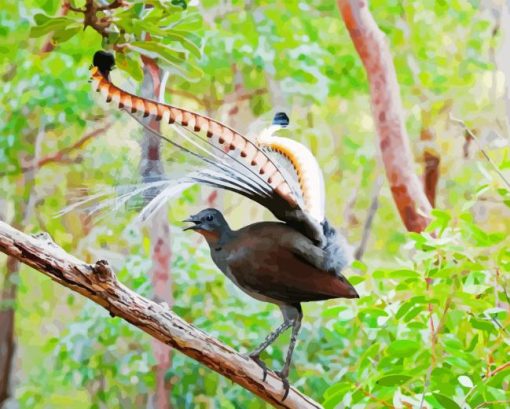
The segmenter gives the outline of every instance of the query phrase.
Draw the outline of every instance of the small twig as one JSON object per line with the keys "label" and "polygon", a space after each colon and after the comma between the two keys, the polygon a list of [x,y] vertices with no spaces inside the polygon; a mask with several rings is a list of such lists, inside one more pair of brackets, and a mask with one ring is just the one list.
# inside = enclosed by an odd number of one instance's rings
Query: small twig
{"label": "small twig", "polygon": [[504,404],[509,403],[510,401],[510,400],[500,400],[496,401],[489,401],[483,402],[477,405],[474,409],[479,409],[484,407],[487,405]]}
{"label": "small twig", "polygon": [[492,377],[498,373],[510,367],[510,362],[508,362],[498,367],[489,373],[487,377],[488,378]]}
{"label": "small twig", "polygon": [[365,252],[369,237],[373,220],[374,217],[379,205],[379,201],[378,200],[380,191],[382,187],[383,182],[383,178],[380,174],[376,180],[373,187],[371,204],[369,208],[367,217],[364,225],[362,238],[358,247],[355,252],[354,256],[356,260],[361,260]]}
{"label": "small twig", "polygon": [[77,141],[73,144],[53,154],[46,156],[39,161],[37,166],[40,167],[52,162],[57,162],[61,160],[72,152],[76,150],[81,148],[86,142],[98,136],[108,130],[112,125],[112,123],[108,123],[101,127],[84,135]]}
{"label": "small twig", "polygon": [[263,88],[254,90],[254,91],[245,93],[233,98],[227,96],[225,99],[220,99],[213,97],[215,96],[201,98],[197,96],[191,92],[184,90],[176,89],[167,87],[167,91],[168,91],[170,95],[177,95],[194,101],[200,105],[206,107],[210,107],[214,108],[220,106],[224,104],[229,104],[251,99],[255,96],[266,94],[268,90]]}
{"label": "small twig", "polygon": [[201,98],[192,93],[185,90],[176,89],[168,87],[167,86],[167,91],[171,96],[174,95],[181,96],[188,99],[195,101],[195,102],[200,105],[205,106],[211,101],[206,101],[206,99],[205,98]]}
{"label": "small twig", "polygon": [[71,5],[70,2],[66,2],[64,3],[65,7],[74,12],[81,13],[85,13],[86,10],[85,9],[77,8]]}
{"label": "small twig", "polygon": [[428,391],[428,387],[430,386],[430,382],[431,374],[433,369],[433,365],[430,365],[427,371],[425,379],[424,384],[423,392],[421,398],[420,403],[418,408],[421,409],[423,408],[425,396],[426,395]]}
{"label": "small twig", "polygon": [[443,329],[446,318],[447,313],[451,305],[452,299],[452,295],[449,295],[447,299],[444,306],[443,313],[437,326],[434,336],[436,343],[437,343],[438,336],[439,334],[442,330]]}
{"label": "small twig", "polygon": [[[435,365],[435,350],[437,343],[439,333],[441,332],[445,322],[447,313],[451,305],[453,293],[446,300],[442,315],[437,327],[434,326],[432,314],[433,312],[431,303],[428,304],[429,313],[430,313],[429,319],[429,323],[431,331],[432,355],[432,362],[427,371],[426,377],[425,378],[423,391],[420,402],[419,409],[422,409],[427,392],[430,385],[431,374]],[[427,290],[430,290],[431,281],[428,277],[427,280]]]}
{"label": "small twig", "polygon": [[[124,6],[128,5],[127,4],[121,0],[114,0],[113,2],[107,5],[103,6],[95,6],[95,10],[98,11],[103,11],[115,9]],[[85,9],[77,8],[72,6],[68,1],[63,4],[66,7],[70,10],[76,12],[85,14],[87,11],[91,6],[94,2],[93,0],[87,0],[87,4]]]}
{"label": "small twig", "polygon": [[485,150],[481,145],[477,137],[467,126],[463,120],[458,119],[454,117],[450,113],[450,120],[463,126],[465,130],[468,134],[476,143],[480,151],[485,158],[508,188],[510,189],[510,183],[492,160]]}
{"label": "small twig", "polygon": [[94,0],[86,0],[85,8],[82,9],[74,7],[67,2],[66,6],[71,11],[83,14],[83,22],[84,28],[90,26],[102,36],[107,38],[109,34],[108,29],[112,22],[112,18],[108,15],[99,17],[97,15],[98,11],[103,13],[126,5],[128,5],[121,0],[115,0],[111,3],[105,6],[97,6]]}
{"label": "small twig", "polygon": [[346,230],[353,226],[357,224],[357,220],[354,211],[355,205],[357,200],[363,177],[362,178],[363,173],[363,169],[360,169],[356,175],[356,179],[354,183],[354,187],[351,191],[351,193],[345,203],[344,212],[343,210],[344,225]]}
{"label": "small twig", "polygon": [[363,388],[361,384],[357,383],[358,390],[360,390],[364,395],[372,400],[372,402],[377,402],[383,406],[380,407],[389,408],[395,408],[393,405],[386,401],[375,396],[368,391],[367,391]]}
{"label": "small twig", "polygon": [[111,10],[117,8],[128,5],[122,0],[113,0],[110,4],[105,6],[101,6],[97,7],[97,10],[100,11]]}

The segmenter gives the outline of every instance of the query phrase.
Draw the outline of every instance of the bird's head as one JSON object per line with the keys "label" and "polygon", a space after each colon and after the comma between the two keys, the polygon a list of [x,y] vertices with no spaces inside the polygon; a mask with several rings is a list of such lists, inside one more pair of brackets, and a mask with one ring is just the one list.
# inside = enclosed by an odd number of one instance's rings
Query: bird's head
{"label": "bird's head", "polygon": [[115,59],[113,54],[102,50],[95,52],[93,59],[93,66],[97,68],[102,75],[107,79],[109,75],[111,70],[115,67]]}
{"label": "bird's head", "polygon": [[209,208],[203,210],[196,214],[191,216],[183,222],[193,223],[194,224],[183,229],[185,230],[194,230],[201,234],[209,241],[218,240],[222,235],[231,231],[226,221],[221,212],[213,208]]}

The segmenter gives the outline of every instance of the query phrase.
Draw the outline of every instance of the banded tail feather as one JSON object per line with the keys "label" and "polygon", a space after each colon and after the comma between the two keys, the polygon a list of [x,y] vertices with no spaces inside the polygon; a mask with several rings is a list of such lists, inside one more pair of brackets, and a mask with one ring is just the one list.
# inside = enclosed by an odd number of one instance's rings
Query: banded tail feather
{"label": "banded tail feather", "polygon": [[[108,102],[112,102],[129,114],[153,133],[185,152],[201,160],[206,167],[215,171],[215,175],[207,174],[207,169],[190,180],[239,193],[261,204],[273,213],[279,219],[292,225],[316,242],[326,244],[322,224],[324,219],[323,195],[313,198],[315,189],[313,180],[317,175],[317,171],[308,172],[306,160],[312,155],[299,143],[285,144],[278,140],[265,137],[256,142],[252,141],[226,125],[213,119],[191,111],[139,97],[123,90],[112,83],[110,79],[110,72],[114,66],[115,62],[112,54],[100,51],[95,54],[91,71],[91,78],[94,89]],[[150,129],[147,125],[147,119],[155,120],[168,125],[177,125],[183,128],[178,135],[192,146],[191,150],[176,141]],[[286,168],[280,164],[282,159],[292,165]],[[308,157],[303,156],[303,149],[309,153]],[[322,201],[322,210],[318,210],[320,205]]]}
{"label": "banded tail feather", "polygon": [[142,113],[143,117],[153,116],[157,120],[170,124],[177,124],[194,132],[204,132],[212,144],[221,145],[226,149],[239,151],[241,157],[253,170],[263,177],[268,184],[293,207],[297,207],[297,200],[292,190],[269,156],[263,152],[251,141],[234,130],[219,122],[205,116],[180,108],[139,97],[120,89],[110,82],[106,74],[108,70],[103,67],[94,66],[91,73],[93,86],[109,102],[113,102],[132,113]]}

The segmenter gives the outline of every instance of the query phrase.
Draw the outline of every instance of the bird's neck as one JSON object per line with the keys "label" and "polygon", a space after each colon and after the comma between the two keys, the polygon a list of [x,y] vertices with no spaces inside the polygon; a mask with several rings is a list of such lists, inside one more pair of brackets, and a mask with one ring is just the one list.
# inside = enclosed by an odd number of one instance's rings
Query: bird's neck
{"label": "bird's neck", "polygon": [[202,233],[208,244],[212,249],[219,249],[234,236],[234,233],[227,224],[221,231],[207,232],[202,232]]}

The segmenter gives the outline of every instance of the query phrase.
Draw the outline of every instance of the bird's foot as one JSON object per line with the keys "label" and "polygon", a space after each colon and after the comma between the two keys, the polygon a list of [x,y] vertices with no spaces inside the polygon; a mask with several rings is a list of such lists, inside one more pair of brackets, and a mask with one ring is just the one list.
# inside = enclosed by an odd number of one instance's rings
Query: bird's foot
{"label": "bird's foot", "polygon": [[284,394],[282,398],[282,402],[286,399],[289,393],[290,387],[290,385],[288,379],[288,373],[287,373],[284,371],[277,371],[274,373],[279,376],[283,384],[284,392]]}
{"label": "bird's foot", "polygon": [[262,369],[263,373],[262,381],[265,382],[268,373],[268,369],[266,365],[260,358],[259,354],[253,353],[251,353],[244,356],[251,359]]}

